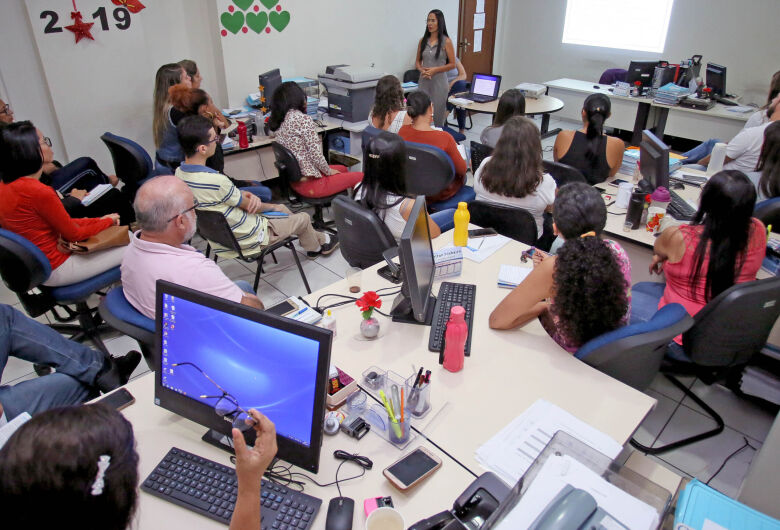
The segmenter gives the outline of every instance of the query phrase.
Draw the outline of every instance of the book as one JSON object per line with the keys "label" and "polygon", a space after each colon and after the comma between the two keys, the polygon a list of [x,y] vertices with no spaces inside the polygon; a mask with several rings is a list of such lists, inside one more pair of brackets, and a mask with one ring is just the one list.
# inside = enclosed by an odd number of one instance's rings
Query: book
{"label": "book", "polygon": [[498,278],[498,287],[512,289],[516,287],[530,274],[533,269],[532,267],[517,266],[502,264],[499,271]]}

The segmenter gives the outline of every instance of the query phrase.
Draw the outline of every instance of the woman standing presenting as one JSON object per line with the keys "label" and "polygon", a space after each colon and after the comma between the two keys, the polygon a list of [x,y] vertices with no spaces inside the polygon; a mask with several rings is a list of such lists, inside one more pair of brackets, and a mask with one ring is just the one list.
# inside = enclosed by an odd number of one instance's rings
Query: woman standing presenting
{"label": "woman standing presenting", "polygon": [[420,72],[419,89],[429,95],[434,107],[434,123],[436,127],[442,128],[447,117],[446,105],[449,87],[447,72],[456,67],[454,47],[448,35],[442,10],[435,9],[428,13],[426,30],[418,45],[417,56],[415,66]]}

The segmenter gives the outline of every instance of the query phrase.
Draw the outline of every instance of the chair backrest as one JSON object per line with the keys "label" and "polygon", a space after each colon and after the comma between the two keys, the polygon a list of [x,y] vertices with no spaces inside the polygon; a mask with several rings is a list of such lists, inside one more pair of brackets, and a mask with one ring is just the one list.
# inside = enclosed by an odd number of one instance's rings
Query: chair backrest
{"label": "chair backrest", "polygon": [[485,158],[490,157],[494,148],[489,146],[472,140],[470,144],[472,170],[475,175],[478,168],[479,168]]}
{"label": "chair backrest", "polygon": [[696,314],[694,326],[683,335],[683,345],[685,352],[696,365],[718,367],[726,367],[744,364],[764,347],[770,332],[780,314],[780,276],[766,279],[737,284],[718,295]]}
{"label": "chair backrest", "polygon": [[49,278],[52,269],[49,260],[41,250],[26,238],[5,229],[0,229],[0,275],[8,288],[18,294],[27,292],[40,285]]}
{"label": "chair backrest", "polygon": [[155,370],[158,365],[154,362],[158,357],[155,336],[155,320],[145,316],[129,303],[124,294],[123,289],[121,286],[111,289],[102,299],[99,306],[99,314],[107,324],[117,330],[135,339],[140,343],[143,354],[150,369]]}
{"label": "chair backrest", "polygon": [[287,183],[300,181],[303,177],[298,160],[290,150],[276,141],[271,144],[275,156],[275,160],[274,164],[279,172],[279,176]]}
{"label": "chair backrest", "polygon": [[771,225],[780,228],[780,197],[775,197],[757,203],[755,207],[753,216],[757,218],[763,222],[765,226]]}
{"label": "chair backrest", "polygon": [[599,80],[599,84],[604,84],[611,85],[618,81],[624,82],[626,78],[627,74],[627,70],[623,69],[615,68],[611,68],[613,69],[608,69],[603,72]]}
{"label": "chair backrest", "polygon": [[221,246],[236,251],[243,260],[241,248],[234,235],[227,220],[221,212],[196,209],[197,225],[197,232],[204,238]]}
{"label": "chair backrest", "polygon": [[397,243],[391,232],[382,220],[373,212],[369,210],[359,203],[345,196],[337,196],[332,203],[336,225],[339,236],[339,245],[342,255],[349,265],[355,267],[366,268],[383,260],[382,253],[389,248],[395,247]]}
{"label": "chair backrest", "polygon": [[695,323],[681,304],[669,304],[659,309],[650,321],[626,326],[599,336],[589,341],[577,350],[574,356],[587,364],[608,375],[641,391],[647,389],[659,371],[669,342],[676,336],[690,328]]}
{"label": "chair backrest", "polygon": [[526,210],[516,207],[478,200],[469,203],[470,222],[484,228],[493,228],[500,234],[515,240],[532,246],[536,244],[537,238],[537,226],[533,215]]}
{"label": "chair backrest", "polygon": [[454,165],[448,154],[440,148],[430,145],[412,142],[405,142],[407,147],[406,184],[406,192],[410,195],[424,195],[429,196],[436,195],[450,185],[455,176],[455,170]]}
{"label": "chair backrest", "polygon": [[361,136],[361,140],[363,155],[365,160],[366,150],[371,140],[377,136],[383,131],[370,124],[363,130]]}
{"label": "chair backrest", "polygon": [[572,182],[580,182],[588,184],[587,180],[579,170],[571,166],[557,162],[544,159],[543,164],[544,171],[552,176],[556,183],[557,187],[559,187]]}
{"label": "chair backrest", "polygon": [[403,76],[403,83],[409,82],[413,82],[418,83],[419,81],[420,74],[419,70],[416,69],[406,70]]}
{"label": "chair backrest", "polygon": [[126,190],[133,196],[143,181],[154,176],[154,166],[151,158],[144,148],[132,140],[107,132],[100,137],[110,151],[114,165],[115,175],[124,182]]}

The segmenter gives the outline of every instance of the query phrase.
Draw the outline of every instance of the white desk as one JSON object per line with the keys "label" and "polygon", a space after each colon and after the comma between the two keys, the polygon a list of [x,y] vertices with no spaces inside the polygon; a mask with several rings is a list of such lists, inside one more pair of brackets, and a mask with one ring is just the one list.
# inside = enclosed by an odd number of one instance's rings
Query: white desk
{"label": "white desk", "polygon": [[[533,115],[542,114],[541,134],[542,138],[554,135],[561,131],[558,129],[549,131],[549,124],[550,114],[560,111],[564,106],[564,102],[557,98],[547,95],[543,95],[536,98],[526,98],[526,102],[525,115]],[[460,94],[449,97],[448,101],[455,106],[472,112],[490,114],[494,115],[497,111],[498,99],[485,103],[472,102],[465,104],[457,100],[457,96],[461,96],[464,94]]]}

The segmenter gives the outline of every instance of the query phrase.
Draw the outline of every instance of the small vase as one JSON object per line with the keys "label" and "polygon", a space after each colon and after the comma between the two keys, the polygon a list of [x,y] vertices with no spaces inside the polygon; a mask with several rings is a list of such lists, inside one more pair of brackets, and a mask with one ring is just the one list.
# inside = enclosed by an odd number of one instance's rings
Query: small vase
{"label": "small vase", "polygon": [[360,323],[360,330],[362,335],[367,338],[372,339],[377,337],[380,329],[379,321],[376,318],[372,317],[367,319],[363,319]]}

